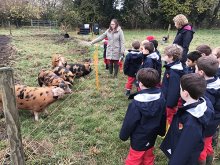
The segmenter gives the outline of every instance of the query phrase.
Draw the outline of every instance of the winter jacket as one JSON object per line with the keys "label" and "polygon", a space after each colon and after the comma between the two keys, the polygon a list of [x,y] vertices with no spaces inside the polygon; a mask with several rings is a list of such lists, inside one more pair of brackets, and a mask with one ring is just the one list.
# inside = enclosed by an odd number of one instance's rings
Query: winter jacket
{"label": "winter jacket", "polygon": [[186,73],[188,74],[192,73],[195,73],[195,68],[193,67],[186,67]]}
{"label": "winter jacket", "polygon": [[185,73],[185,71],[180,61],[175,61],[175,62],[168,64],[164,66],[166,69],[164,73],[163,79],[162,82],[162,89],[164,96],[166,100],[166,103],[167,107],[172,108],[177,106],[178,100],[180,97],[180,79]]}
{"label": "winter jacket", "polygon": [[141,65],[143,57],[142,59],[142,55],[140,51],[136,50],[128,50],[129,52],[126,56],[124,64],[124,74],[131,77],[135,77],[137,72],[139,69]]}
{"label": "winter jacket", "polygon": [[125,50],[125,48],[124,43],[125,43],[123,31],[122,31],[121,27],[119,27],[114,31],[109,30],[111,29],[106,30],[103,34],[96,39],[92,41],[92,44],[94,44],[102,40],[107,37],[108,39],[108,43],[106,53],[106,59],[113,60],[119,60],[121,55],[123,55]]}
{"label": "winter jacket", "polygon": [[143,53],[143,62],[140,68],[140,69],[143,68],[152,68],[158,71],[160,78],[161,76],[162,64],[160,60],[160,57],[157,52],[154,52],[148,55],[144,55]]}
{"label": "winter jacket", "polygon": [[157,135],[160,134],[161,123],[162,117],[165,111],[165,101],[162,95],[162,93],[160,89],[156,88],[152,88],[150,89],[146,89],[141,91],[135,96],[133,101],[129,104],[120,133],[120,139],[124,141],[128,140],[129,136],[132,149],[136,150],[137,151],[144,151],[154,146]]}
{"label": "winter jacket", "polygon": [[197,165],[199,156],[204,146],[203,140],[204,138],[204,131],[209,122],[213,117],[214,111],[212,106],[210,102],[203,98],[199,98],[198,102],[186,105],[186,104],[178,110],[173,119],[171,125],[165,138],[161,144],[160,148],[169,159],[169,165]]}
{"label": "winter jacket", "polygon": [[217,77],[219,77],[220,79],[220,68],[219,68],[217,73]]}
{"label": "winter jacket", "polygon": [[187,55],[189,48],[189,46],[193,38],[194,33],[195,33],[192,27],[192,26],[187,24],[177,31],[177,33],[173,43],[179,45],[183,47],[183,52],[181,62],[185,64],[185,63],[187,59]]}
{"label": "winter jacket", "polygon": [[211,102],[214,108],[215,113],[214,118],[209,124],[205,132],[205,136],[208,137],[213,136],[215,134],[217,126],[220,124],[220,79],[217,77],[215,77],[215,78],[207,80],[207,86],[205,95]]}

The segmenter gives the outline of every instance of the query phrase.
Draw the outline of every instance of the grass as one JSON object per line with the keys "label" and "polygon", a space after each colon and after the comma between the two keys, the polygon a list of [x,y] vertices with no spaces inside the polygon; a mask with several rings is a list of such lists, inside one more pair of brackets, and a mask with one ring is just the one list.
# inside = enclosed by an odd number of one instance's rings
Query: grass
{"label": "grass", "polygon": [[[99,48],[99,71],[100,91],[97,90],[95,84],[95,73],[94,71],[87,77],[76,80],[73,87],[73,94],[65,96],[65,99],[57,101],[48,108],[50,115],[46,118],[42,115],[39,122],[34,122],[33,118],[28,111],[19,111],[21,124],[22,136],[24,144],[26,159],[26,164],[80,164],[117,165],[122,164],[127,154],[129,147],[129,142],[121,142],[118,136],[121,125],[129,102],[124,95],[124,85],[127,77],[120,73],[118,79],[114,79],[108,74],[102,61],[102,48]],[[51,65],[51,55],[55,53],[61,53],[67,58],[69,62],[80,62],[86,58],[93,58],[94,47],[90,47],[87,53],[81,54],[75,50],[86,49],[78,40],[91,40],[93,36],[76,36],[76,32],[70,32],[70,35],[75,37],[70,40],[64,41],[61,39],[60,32],[56,30],[40,29],[18,29],[13,31],[13,39],[12,44],[16,46],[17,50],[17,54],[12,64],[14,70],[15,78],[20,80],[22,84],[33,86],[37,86],[37,75],[40,69],[44,68],[49,69]],[[214,47],[219,46],[220,39],[215,36],[220,33],[220,30],[198,30],[190,47],[190,51],[200,44],[206,43]],[[125,30],[126,47],[128,48],[134,39],[143,40],[146,35],[155,35],[157,39],[161,39],[166,33],[166,31],[160,30]],[[156,156],[156,164],[159,165],[167,164],[166,158],[158,148],[162,139],[158,138],[155,152]],[[6,149],[8,145],[6,141],[0,141],[0,150]],[[172,41],[175,35],[175,31],[171,31],[170,36],[170,41]],[[1,29],[0,34],[8,34],[7,30]],[[161,52],[167,44],[158,46]]]}

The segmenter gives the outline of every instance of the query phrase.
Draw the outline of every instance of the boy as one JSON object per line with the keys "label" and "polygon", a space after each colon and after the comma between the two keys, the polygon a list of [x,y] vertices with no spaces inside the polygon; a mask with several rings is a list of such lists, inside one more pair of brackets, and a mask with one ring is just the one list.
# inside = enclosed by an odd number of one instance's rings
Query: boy
{"label": "boy", "polygon": [[206,88],[206,84],[205,79],[201,76],[192,72],[191,74],[184,75],[181,79],[181,88],[180,93],[181,97],[185,102],[184,107],[179,108],[173,119],[172,123],[160,147],[161,149],[169,159],[169,165],[197,165],[200,153],[203,149],[204,144],[203,143],[203,135],[204,129],[207,125],[210,120],[213,116],[214,112],[213,113],[213,108],[210,102],[201,97],[204,95]]}
{"label": "boy", "polygon": [[210,100],[214,108],[215,116],[214,114],[214,119],[210,121],[208,126],[206,127],[205,131],[204,148],[200,155],[199,160],[200,164],[211,164],[213,159],[214,153],[212,145],[212,138],[216,131],[217,127],[220,123],[220,79],[217,77],[215,77],[219,67],[219,63],[217,59],[213,56],[206,56],[199,58],[196,65],[196,73],[203,76],[206,80],[207,84],[205,96]]}
{"label": "boy", "polygon": [[143,62],[140,68],[152,68],[158,71],[159,74],[159,78],[161,78],[161,63],[159,61],[160,57],[159,56],[156,52],[154,52],[155,49],[153,43],[151,42],[145,42],[144,44],[143,42],[142,50],[143,58]]}
{"label": "boy", "polygon": [[196,50],[202,53],[200,54],[203,56],[208,56],[212,53],[212,49],[207,45],[201,45],[197,47]]}
{"label": "boy", "polygon": [[165,101],[162,94],[160,89],[155,87],[159,82],[159,76],[157,71],[151,68],[144,68],[139,70],[137,74],[137,78],[139,82],[139,85],[141,89],[134,98],[134,100],[129,104],[120,133],[120,140],[126,141],[130,136],[131,147],[125,163],[127,165],[134,165],[138,164],[154,165],[154,156],[153,152],[156,139],[158,134],[164,137],[164,133],[161,134],[161,125],[165,110]]}
{"label": "boy", "polygon": [[[214,48],[212,51],[212,55],[216,56],[218,61],[219,61],[219,65],[220,63],[220,47],[216,47],[218,48]],[[220,79],[220,64],[219,66],[219,69],[218,70],[217,75]]]}
{"label": "boy", "polygon": [[162,82],[162,89],[164,96],[166,100],[166,105],[167,121],[168,125],[170,125],[172,121],[173,115],[176,113],[177,109],[178,101],[180,97],[180,79],[184,74],[184,69],[182,64],[180,61],[182,55],[183,49],[179,45],[173,44],[174,45],[167,46],[164,51],[165,55],[163,59],[167,64],[163,67],[165,67],[165,70]]}
{"label": "boy", "polygon": [[140,42],[138,41],[134,41],[132,44],[132,46],[133,50],[128,50],[129,52],[126,56],[124,64],[124,74],[128,76],[126,86],[125,84],[126,92],[126,96],[129,96],[132,88],[132,84],[136,81],[136,76],[137,72],[139,69],[142,62],[142,55],[140,51],[139,52],[140,46]]}
{"label": "boy", "polygon": [[192,51],[194,52],[190,52],[187,56],[187,62],[186,60],[187,69],[187,73],[195,73],[195,69],[196,61],[201,57],[201,53],[198,51]]}

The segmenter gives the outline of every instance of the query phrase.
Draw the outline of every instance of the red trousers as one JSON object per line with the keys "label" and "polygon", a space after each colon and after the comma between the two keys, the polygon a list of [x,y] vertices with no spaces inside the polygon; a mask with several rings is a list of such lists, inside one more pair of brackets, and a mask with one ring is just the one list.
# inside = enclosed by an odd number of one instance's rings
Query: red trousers
{"label": "red trousers", "polygon": [[136,79],[137,78],[133,77],[128,76],[126,86],[125,84],[125,88],[128,90],[131,90],[132,88],[132,86]]}
{"label": "red trousers", "polygon": [[133,150],[130,146],[130,149],[126,160],[125,165],[154,165],[154,161],[155,157],[153,153],[154,147],[151,148],[145,151],[139,151]]}
{"label": "red trousers", "polygon": [[166,108],[167,122],[170,126],[173,118],[173,117],[177,111],[177,107],[172,108],[166,107]]}
{"label": "red trousers", "polygon": [[123,72],[123,61],[120,61],[118,62],[119,66],[120,72]]}
{"label": "red trousers", "polygon": [[206,137],[204,140],[204,148],[202,152],[200,154],[199,160],[202,161],[206,161],[206,157],[209,155],[213,155],[214,153],[212,145],[212,136],[210,137]]}

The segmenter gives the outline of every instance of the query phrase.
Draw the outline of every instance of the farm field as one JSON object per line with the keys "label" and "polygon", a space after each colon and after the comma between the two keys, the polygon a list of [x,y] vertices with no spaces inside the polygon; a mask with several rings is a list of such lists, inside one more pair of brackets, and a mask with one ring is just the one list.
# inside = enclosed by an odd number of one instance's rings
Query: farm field
{"label": "farm field", "polygon": [[[78,165],[119,165],[124,163],[129,147],[129,141],[123,143],[118,137],[122,122],[129,102],[124,94],[124,86],[127,78],[121,72],[116,80],[110,76],[104,65],[102,55],[103,49],[100,42],[98,49],[99,51],[99,75],[100,89],[97,91],[95,79],[95,71],[93,65],[93,72],[84,78],[76,79],[72,88],[73,93],[65,96],[64,99],[58,101],[48,107],[49,116],[41,115],[39,122],[35,122],[33,117],[29,111],[19,111],[23,141],[26,160],[26,164],[30,165],[49,164],[56,164],[67,165],[71,164]],[[70,63],[74,62],[82,63],[83,59],[93,58],[94,46],[87,47],[84,41],[91,41],[95,36],[77,36],[75,31],[69,33],[71,37],[70,39],[63,39],[59,30],[41,29],[13,29],[10,45],[13,45],[13,55],[6,64],[4,60],[0,61],[0,65],[10,65],[14,70],[14,75],[15,81],[28,86],[38,86],[37,79],[37,75],[42,68],[47,69],[51,68],[51,58],[52,54],[59,53],[63,54]],[[199,44],[209,44],[212,48],[220,46],[220,30],[199,30],[195,33],[193,42],[191,43],[190,50],[194,50]],[[146,35],[154,35],[159,40],[168,33],[163,30],[145,30],[125,30],[124,32],[126,43],[126,48],[129,49],[132,41],[137,40],[141,41],[145,39]],[[5,154],[8,150],[8,142],[5,133],[5,129],[4,118],[0,118],[0,165],[7,161]],[[156,157],[156,165],[163,165],[167,164],[166,156],[157,148],[163,139],[158,137],[155,153]],[[170,42],[163,45],[159,43],[159,49],[163,56],[163,48],[167,45],[172,43],[176,33],[175,31],[170,31]],[[0,36],[9,34],[9,30],[0,29]],[[220,163],[216,161],[216,165]]]}

